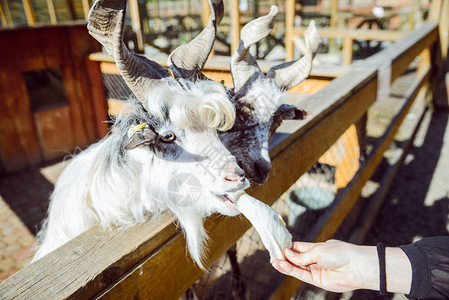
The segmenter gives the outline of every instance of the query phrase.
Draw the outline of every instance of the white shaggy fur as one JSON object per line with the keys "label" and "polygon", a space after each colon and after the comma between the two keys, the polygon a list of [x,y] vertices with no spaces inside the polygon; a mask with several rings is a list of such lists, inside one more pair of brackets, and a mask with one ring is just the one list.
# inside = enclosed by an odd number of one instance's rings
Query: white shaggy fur
{"label": "white shaggy fur", "polygon": [[[185,90],[176,83],[169,81],[150,90],[145,105],[134,100],[117,118],[110,135],[81,153],[74,158],[63,172],[57,182],[51,200],[47,219],[42,230],[39,234],[42,243],[34,258],[35,261],[96,224],[106,227],[115,226],[129,226],[146,220],[149,215],[157,215],[166,210],[170,210],[177,218],[186,235],[189,252],[196,263],[203,268],[204,243],[208,238],[203,226],[203,219],[215,212],[230,216],[238,214],[238,210],[219,195],[246,188],[250,185],[238,166],[235,159],[219,140],[216,129],[227,129],[233,126],[235,115],[234,107],[227,98],[224,88],[219,84],[209,81],[199,82]],[[169,181],[177,175],[182,173],[194,174],[201,183],[201,194],[198,201],[187,207],[179,207],[167,192]],[[168,144],[158,140],[152,145],[142,145],[131,150],[125,149],[130,127],[144,122],[151,123],[158,136],[163,136],[168,132],[175,133],[176,139]]]}

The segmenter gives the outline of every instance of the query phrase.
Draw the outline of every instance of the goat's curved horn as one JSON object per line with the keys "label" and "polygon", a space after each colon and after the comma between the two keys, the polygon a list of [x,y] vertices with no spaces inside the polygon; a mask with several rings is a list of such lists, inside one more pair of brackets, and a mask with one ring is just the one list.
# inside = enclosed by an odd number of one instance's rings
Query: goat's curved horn
{"label": "goat's curved horn", "polygon": [[254,80],[258,77],[264,77],[263,73],[260,69],[256,61],[249,51],[250,46],[256,43],[270,34],[274,26],[274,20],[278,13],[278,9],[277,6],[272,6],[269,14],[254,20],[246,24],[241,31],[241,37],[238,50],[233,55],[231,59],[231,70],[234,86],[234,91],[237,92],[250,80]]}
{"label": "goat's curved horn", "polygon": [[314,21],[312,20],[307,29],[305,35],[305,46],[301,51],[303,55],[299,60],[285,63],[270,68],[267,74],[267,78],[271,78],[280,89],[287,90],[297,85],[309,76],[312,66],[312,61],[316,54],[320,45],[320,37]]}
{"label": "goat's curved horn", "polygon": [[195,80],[198,78],[202,77],[201,70],[202,70],[211,51],[216,37],[217,26],[222,20],[224,12],[223,1],[221,0],[209,0],[209,2],[211,13],[208,23],[199,35],[187,44],[179,46],[172,52],[168,58],[168,64],[173,73],[176,78],[181,78]]}
{"label": "goat's curved horn", "polygon": [[161,65],[142,56],[131,53],[127,48],[123,42],[123,32],[126,7],[126,0],[97,0],[94,4],[89,13],[88,20],[88,30],[91,35],[104,46],[109,55],[113,57],[122,76],[139,101],[144,101],[146,92],[148,88],[159,80],[163,78],[171,76],[169,71]]}

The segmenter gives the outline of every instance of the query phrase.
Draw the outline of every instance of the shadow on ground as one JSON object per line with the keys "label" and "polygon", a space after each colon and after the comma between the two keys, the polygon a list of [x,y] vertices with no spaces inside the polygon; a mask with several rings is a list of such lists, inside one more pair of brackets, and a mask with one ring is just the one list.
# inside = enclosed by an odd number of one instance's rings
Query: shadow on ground
{"label": "shadow on ground", "polygon": [[0,194],[4,200],[17,216],[27,227],[34,236],[39,229],[48,209],[49,197],[55,185],[43,175],[41,169],[46,167],[52,164],[46,164],[30,168],[26,170],[6,175],[0,176]]}
{"label": "shadow on ground", "polygon": [[[397,246],[414,242],[418,238],[433,236],[448,235],[449,194],[449,185],[445,182],[449,176],[449,150],[445,144],[445,135],[448,124],[448,112],[433,112],[427,130],[420,129],[414,146],[410,149],[407,159],[401,167],[393,183],[373,226],[367,236],[364,244],[374,245],[378,242],[383,242],[388,246]],[[405,297],[391,294],[387,296],[381,296],[377,293],[372,291],[358,291],[352,294],[351,300],[364,299],[405,299]]]}

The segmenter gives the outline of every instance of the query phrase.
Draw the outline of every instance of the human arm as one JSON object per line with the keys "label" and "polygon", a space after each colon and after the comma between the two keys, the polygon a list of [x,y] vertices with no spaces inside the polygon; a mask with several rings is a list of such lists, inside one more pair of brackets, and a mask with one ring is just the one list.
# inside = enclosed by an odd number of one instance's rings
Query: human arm
{"label": "human arm", "polygon": [[[292,250],[286,248],[285,253],[286,261],[276,260],[273,263],[273,267],[284,274],[292,276],[306,282],[330,291],[341,292],[363,289],[379,290],[379,265],[376,247],[370,246],[361,246],[334,240],[330,240],[324,243],[311,243],[297,242],[293,243]],[[412,277],[412,270],[410,262],[407,256],[402,249],[395,247],[386,247],[386,267],[387,289],[390,292],[395,292],[407,294],[410,292]]]}

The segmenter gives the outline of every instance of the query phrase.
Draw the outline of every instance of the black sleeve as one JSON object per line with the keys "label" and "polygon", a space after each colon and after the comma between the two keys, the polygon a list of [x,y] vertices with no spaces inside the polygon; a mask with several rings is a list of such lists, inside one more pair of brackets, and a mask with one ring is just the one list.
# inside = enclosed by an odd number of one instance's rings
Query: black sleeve
{"label": "black sleeve", "polygon": [[412,287],[409,295],[405,295],[410,299],[449,299],[449,236],[447,237],[435,237],[425,238],[413,244],[401,246],[399,247],[407,254],[412,266]]}

